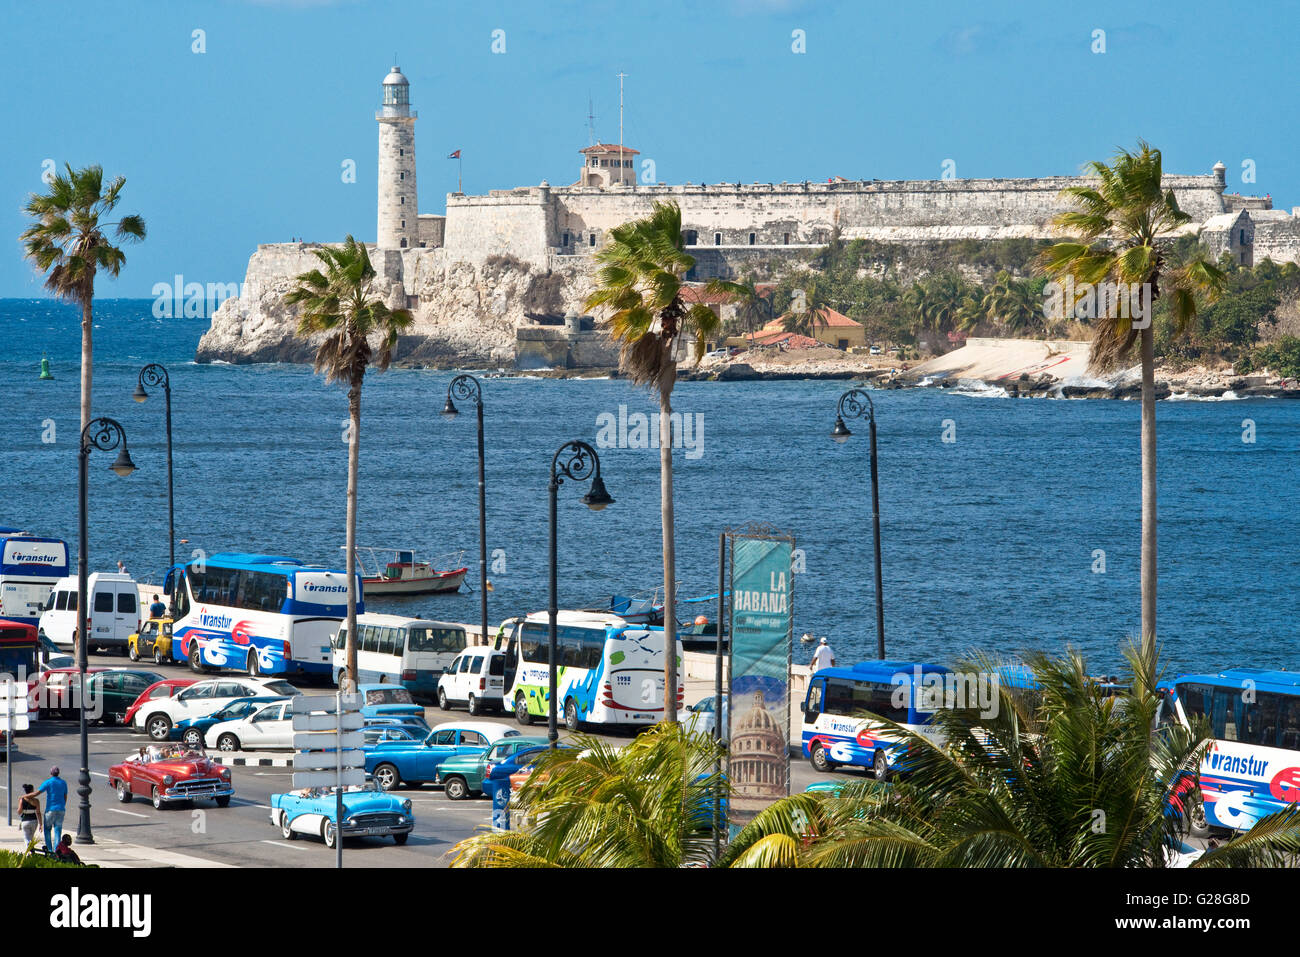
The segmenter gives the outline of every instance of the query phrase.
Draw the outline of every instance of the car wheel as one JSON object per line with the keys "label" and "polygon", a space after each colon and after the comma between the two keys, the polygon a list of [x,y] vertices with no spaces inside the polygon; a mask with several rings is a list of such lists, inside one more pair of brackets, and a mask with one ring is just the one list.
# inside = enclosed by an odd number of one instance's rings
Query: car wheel
{"label": "car wheel", "polygon": [[280,829],[283,838],[287,840],[295,840],[298,835],[290,826],[290,820],[287,812],[282,810],[280,817]]}
{"label": "car wheel", "polygon": [[161,714],[157,714],[150,717],[146,723],[146,728],[150,738],[157,741],[163,741],[168,740],[172,726],[172,721],[165,715]]}
{"label": "car wheel", "polygon": [[564,712],[564,719],[566,728],[570,731],[576,732],[579,728],[579,722],[575,703],[573,699],[566,700]]}
{"label": "car wheel", "polygon": [[156,647],[155,648],[153,657],[155,664],[160,665],[164,663],[164,658],[160,649]]}
{"label": "car wheel", "polygon": [[132,794],[128,783],[124,780],[117,780],[116,785],[117,798],[122,804],[130,803],[132,799]]}
{"label": "car wheel", "polygon": [[337,829],[333,823],[327,820],[322,823],[322,837],[327,848],[334,849],[337,839]]}
{"label": "car wheel", "polygon": [[140,660],[137,647],[136,645],[129,645],[128,656],[131,661],[136,662]]}
{"label": "car wheel", "polygon": [[472,716],[476,716],[482,714],[482,707],[480,701],[472,694],[470,694],[467,703],[468,713]]}
{"label": "car wheel", "polygon": [[1198,788],[1194,794],[1190,795],[1184,799],[1186,810],[1185,822],[1189,835],[1198,838],[1207,838],[1211,833],[1211,827],[1208,822],[1202,797]]}
{"label": "car wheel", "polygon": [[401,846],[406,844],[409,837],[409,832],[405,833],[393,834],[394,840],[396,845]]}
{"label": "car wheel", "polygon": [[204,742],[202,733],[198,729],[192,728],[186,730],[182,736],[182,741],[188,746],[195,748],[202,747]]}
{"label": "car wheel", "polygon": [[401,782],[400,776],[396,767],[389,763],[384,763],[377,766],[372,774],[373,779],[381,790],[389,791],[397,788]]}
{"label": "car wheel", "polygon": [[517,722],[521,725],[527,726],[532,724],[532,717],[528,710],[526,698],[523,694],[517,696],[515,703],[515,714]]}
{"label": "car wheel", "polygon": [[231,797],[228,795],[215,797],[215,801],[218,808],[224,808],[228,807],[231,801]]}
{"label": "car wheel", "polygon": [[251,677],[261,677],[261,672],[256,652],[250,652],[247,661],[247,674]]}
{"label": "car wheel", "polygon": [[191,643],[189,658],[190,667],[193,672],[201,674],[204,673],[204,669],[201,658],[201,651],[197,641]]}
{"label": "car wheel", "polygon": [[238,739],[234,734],[226,733],[220,736],[217,741],[218,750],[225,752],[240,751],[240,743]]}
{"label": "car wheel", "polygon": [[449,800],[464,800],[468,795],[468,790],[466,782],[463,777],[455,776],[447,778],[444,784],[444,793]]}
{"label": "car wheel", "polygon": [[151,794],[153,807],[159,810],[163,808],[162,792],[157,786],[153,786]]}
{"label": "car wheel", "polygon": [[447,695],[445,689],[439,688],[438,693],[438,703],[441,710],[445,711],[449,711],[451,706]]}
{"label": "car wheel", "polygon": [[887,782],[889,775],[889,771],[887,759],[883,749],[877,749],[875,753],[873,764],[873,776],[877,782]]}
{"label": "car wheel", "polygon": [[810,751],[810,762],[816,771],[824,773],[835,770],[836,764],[827,757],[826,751],[821,742],[815,742]]}

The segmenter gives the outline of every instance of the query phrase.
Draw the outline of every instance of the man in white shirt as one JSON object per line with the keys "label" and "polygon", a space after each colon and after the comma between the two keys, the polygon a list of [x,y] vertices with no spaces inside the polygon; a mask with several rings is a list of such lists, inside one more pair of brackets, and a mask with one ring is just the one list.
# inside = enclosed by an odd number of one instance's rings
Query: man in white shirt
{"label": "man in white shirt", "polygon": [[835,659],[833,653],[828,643],[828,639],[823,635],[813,655],[811,665],[811,671],[814,673],[825,668],[835,666]]}

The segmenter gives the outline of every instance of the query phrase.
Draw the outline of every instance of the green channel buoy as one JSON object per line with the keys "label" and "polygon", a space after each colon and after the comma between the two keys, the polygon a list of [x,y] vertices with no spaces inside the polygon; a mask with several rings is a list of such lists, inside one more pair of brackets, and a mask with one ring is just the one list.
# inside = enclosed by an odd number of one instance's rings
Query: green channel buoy
{"label": "green channel buoy", "polygon": [[42,380],[51,380],[54,378],[50,370],[50,366],[48,358],[43,355],[41,360],[40,367],[41,369],[39,379]]}

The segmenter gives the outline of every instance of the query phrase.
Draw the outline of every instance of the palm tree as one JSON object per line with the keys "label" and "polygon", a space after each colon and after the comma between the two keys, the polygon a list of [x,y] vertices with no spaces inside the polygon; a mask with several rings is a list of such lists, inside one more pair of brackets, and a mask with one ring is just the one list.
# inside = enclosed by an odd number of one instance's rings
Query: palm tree
{"label": "palm tree", "polygon": [[[388,369],[399,334],[410,326],[413,317],[407,309],[390,310],[381,298],[373,295],[374,270],[365,246],[349,234],[342,247],[326,247],[313,251],[326,270],[314,269],[296,277],[296,286],[285,297],[286,304],[301,304],[297,333],[304,338],[325,334],[315,354],[314,371],[324,372],[327,382],[341,382],[348,388],[349,415],[346,539],[346,564],[348,579],[346,656],[349,690],[355,690],[357,670],[356,617],[357,592],[355,542],[362,383],[372,359],[380,372]],[[371,338],[377,338],[377,350],[371,346]]]}
{"label": "palm tree", "polygon": [[146,224],[140,215],[124,215],[115,222],[104,221],[119,203],[126,178],[119,176],[104,185],[102,167],[96,165],[77,170],[65,163],[65,173],[56,174],[46,194],[31,193],[23,211],[35,221],[20,234],[26,257],[41,271],[47,273],[45,288],[67,302],[80,305],[82,316],[82,350],[80,380],[80,429],[84,430],[91,418],[93,305],[95,277],[100,270],[112,277],[118,276],[127,259],[123,250],[112,242],[140,242],[146,237]]}
{"label": "palm tree", "polygon": [[597,736],[576,735],[572,746],[544,752],[513,801],[531,824],[523,830],[476,835],[454,847],[453,867],[678,867],[712,862],[714,804],[726,783],[716,769],[723,747],[708,734],[690,734],[679,725],[664,722],[620,748]]}
{"label": "palm tree", "polygon": [[1000,322],[1008,331],[1019,332],[1034,325],[1041,317],[1041,297],[1036,297],[1033,288],[1034,282],[1014,278],[1006,270],[1001,270],[996,275],[992,284],[981,299],[981,307],[987,320]]}
{"label": "palm tree", "polygon": [[[674,203],[655,203],[651,217],[626,223],[611,230],[609,242],[598,253],[597,289],[586,299],[586,309],[607,308],[609,333],[621,344],[620,366],[636,385],[647,385],[659,393],[660,437],[661,516],[664,577],[665,667],[665,720],[676,722],[677,657],[673,652],[676,646],[674,520],[673,516],[671,394],[675,383],[679,349],[693,337],[696,360],[703,355],[707,338],[717,334],[720,319],[704,304],[685,305],[680,295],[684,276],[694,267],[694,258],[684,251],[680,208]],[[743,293],[737,284],[715,280],[708,284],[708,292],[737,296]]]}
{"label": "palm tree", "polygon": [[[990,677],[1007,673],[985,658],[961,666],[979,677],[997,705],[987,717],[976,707],[939,710],[935,728],[945,743],[893,727],[906,744],[909,771],[890,787],[859,781],[835,790],[794,795],[765,808],[733,841],[719,863],[725,866],[889,867],[1166,867],[1186,825],[1183,809],[1199,798],[1193,786],[1201,757],[1212,742],[1177,725],[1150,734],[1160,702],[1145,678],[1155,667],[1140,654],[1130,654],[1131,690],[1111,697],[1090,678],[1083,659],[1073,653],[1061,659],[1034,658],[1030,667],[1036,689],[1030,696]],[[1192,866],[1280,866],[1300,851],[1300,805],[1259,820],[1253,829],[1204,854]]]}
{"label": "palm tree", "polygon": [[750,278],[736,284],[737,292],[736,297],[737,317],[748,336],[752,347],[755,327],[761,327],[774,318],[773,290],[769,289],[760,290],[756,279]]}
{"label": "palm tree", "polygon": [[[1150,309],[1164,295],[1176,334],[1181,334],[1196,317],[1198,293],[1214,301],[1227,283],[1223,272],[1199,256],[1166,268],[1166,250],[1173,243],[1172,234],[1192,218],[1180,209],[1173,190],[1162,190],[1162,154],[1140,140],[1136,153],[1121,149],[1110,165],[1094,160],[1085,168],[1098,182],[1064,189],[1062,195],[1076,206],[1054,218],[1055,225],[1076,235],[1078,239],[1055,244],[1039,255],[1038,267],[1045,275],[1095,289],[1101,283],[1122,283],[1130,288],[1149,290]],[[1154,373],[1154,325],[1150,311],[1143,321],[1129,318],[1125,309],[1111,309],[1094,319],[1091,364],[1096,371],[1114,367],[1139,344],[1142,384],[1141,398],[1142,520],[1141,547],[1141,639],[1149,661],[1155,662],[1157,569],[1156,440]]]}

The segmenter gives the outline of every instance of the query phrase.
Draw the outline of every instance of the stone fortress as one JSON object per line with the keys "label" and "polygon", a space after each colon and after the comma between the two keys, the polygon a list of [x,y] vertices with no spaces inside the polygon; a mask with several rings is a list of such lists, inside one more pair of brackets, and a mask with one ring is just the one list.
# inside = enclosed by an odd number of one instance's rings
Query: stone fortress
{"label": "stone fortress", "polygon": [[[448,193],[444,214],[422,214],[418,211],[414,124],[408,81],[396,65],[383,80],[378,122],[377,244],[370,251],[388,305],[412,309],[416,321],[399,346],[398,362],[433,365],[546,366],[610,366],[617,354],[581,311],[592,284],[593,256],[614,226],[649,214],[655,201],[675,201],[681,208],[686,242],[697,263],[692,279],[739,276],[749,265],[804,253],[826,244],[836,229],[843,240],[866,239],[899,244],[1020,238],[1054,238],[1050,220],[1061,209],[1060,190],[1079,181],[1076,177],[807,182],[770,184],[666,184],[637,182],[637,151],[620,144],[597,143],[582,150],[577,181],[567,186],[538,185],[491,191],[482,197]],[[242,362],[308,360],[315,349],[294,337],[294,315],[282,300],[296,275],[318,266],[311,243],[260,244],[250,260],[242,295],[222,303],[199,345],[197,359]],[[1269,199],[1227,193],[1224,164],[1217,163],[1209,175],[1167,175],[1164,180],[1193,219],[1186,231],[1198,234],[1216,255],[1226,252],[1241,263],[1300,261],[1300,210],[1274,210]]]}

